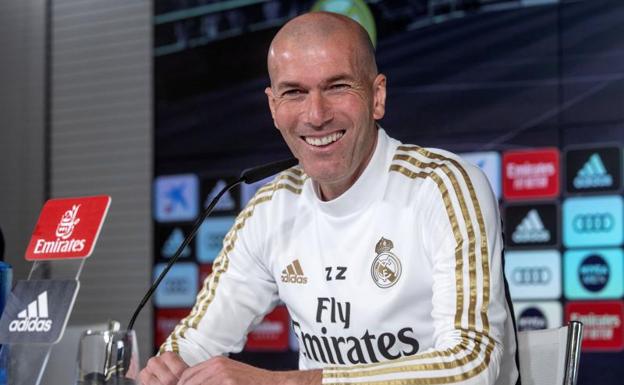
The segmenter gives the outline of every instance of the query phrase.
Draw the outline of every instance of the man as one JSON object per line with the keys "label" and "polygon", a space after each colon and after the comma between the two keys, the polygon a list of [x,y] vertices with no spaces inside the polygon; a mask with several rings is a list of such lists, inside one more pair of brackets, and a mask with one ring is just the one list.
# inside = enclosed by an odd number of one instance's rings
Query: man
{"label": "man", "polygon": [[[386,78],[377,72],[373,47],[364,29],[346,17],[325,13],[311,13],[293,19],[278,32],[269,49],[268,62],[271,85],[266,91],[274,123],[301,165],[281,173],[273,182],[259,190],[224,240],[224,247],[190,315],[182,321],[141,374],[142,384],[229,384],[244,385],[365,383],[370,384],[515,384],[518,376],[515,358],[515,333],[505,297],[501,263],[502,239],[496,202],[482,173],[450,153],[404,145],[386,135],[375,123],[385,114]],[[235,362],[221,355],[242,350],[246,335],[280,299],[288,307],[300,347],[300,371],[272,372]]]}

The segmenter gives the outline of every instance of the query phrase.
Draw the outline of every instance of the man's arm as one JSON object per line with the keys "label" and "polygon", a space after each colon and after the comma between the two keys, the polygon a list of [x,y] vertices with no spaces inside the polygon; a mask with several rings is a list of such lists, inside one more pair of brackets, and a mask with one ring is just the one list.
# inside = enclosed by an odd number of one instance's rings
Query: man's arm
{"label": "man's arm", "polygon": [[243,384],[264,385],[321,385],[322,370],[292,371],[270,371],[253,367],[222,356],[215,357],[189,368],[176,353],[166,352],[161,355],[150,359],[145,369],[141,372],[140,377],[141,385],[192,385],[196,384],[206,385]]}
{"label": "man's arm", "polygon": [[258,258],[262,253],[262,237],[267,227],[262,224],[265,219],[258,212],[258,206],[262,203],[268,202],[279,189],[270,184],[262,188],[237,218],[234,225],[223,240],[223,248],[213,264],[213,272],[205,281],[191,313],[178,324],[172,333],[161,347],[159,356],[152,358],[140,375],[148,379],[143,385],[161,384],[165,385],[176,384],[187,366],[194,366],[214,357],[242,350],[248,333],[278,301],[277,286],[271,274]]}
{"label": "man's arm", "polygon": [[212,266],[212,273],[205,280],[190,314],[181,321],[161,347],[160,352],[171,351],[178,354],[188,365],[193,366],[212,357],[241,351],[245,343],[247,334],[278,302],[277,285],[271,273],[260,258],[263,253],[263,239],[268,227],[264,225],[266,212],[261,205],[271,200],[274,192],[264,187],[238,216],[232,228],[224,238],[222,249]]}
{"label": "man's arm", "polygon": [[406,146],[400,153],[398,165],[394,170],[411,179],[425,179],[420,188],[428,189],[429,202],[425,205],[427,222],[423,227],[423,237],[433,269],[432,317],[434,324],[433,347],[415,355],[373,364],[326,368],[323,372],[323,384],[385,384],[389,385],[426,384],[495,384],[503,357],[503,345],[507,314],[505,302],[501,261],[502,241],[497,204],[481,171],[474,167],[461,164],[457,159]]}
{"label": "man's arm", "polygon": [[233,385],[321,385],[322,370],[295,371],[272,371],[256,368],[252,366],[223,357],[215,357],[184,371],[177,385],[222,385],[226,384]]}

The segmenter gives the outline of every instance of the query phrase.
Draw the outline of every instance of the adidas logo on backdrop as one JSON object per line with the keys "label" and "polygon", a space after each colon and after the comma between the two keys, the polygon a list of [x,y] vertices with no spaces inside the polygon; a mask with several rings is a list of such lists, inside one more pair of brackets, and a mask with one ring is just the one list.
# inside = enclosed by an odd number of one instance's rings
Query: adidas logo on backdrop
{"label": "adidas logo on backdrop", "polygon": [[285,268],[282,272],[281,278],[282,282],[286,283],[307,284],[308,278],[304,274],[303,270],[297,258]]}
{"label": "adidas logo on backdrop", "polygon": [[532,208],[516,228],[512,235],[512,240],[516,243],[548,242],[550,241],[551,237],[550,231],[545,228],[537,210]]}
{"label": "adidas logo on backdrop", "polygon": [[47,291],[45,291],[39,295],[36,300],[30,303],[25,310],[21,311],[17,316],[18,319],[12,320],[8,328],[12,332],[46,332],[50,331],[52,324],[52,320],[48,319],[49,316],[48,311],[48,304]]}
{"label": "adidas logo on backdrop", "polygon": [[574,187],[578,189],[601,187],[610,187],[613,183],[613,177],[608,173],[600,156],[598,153],[593,153],[588,160],[578,172],[573,182]]}

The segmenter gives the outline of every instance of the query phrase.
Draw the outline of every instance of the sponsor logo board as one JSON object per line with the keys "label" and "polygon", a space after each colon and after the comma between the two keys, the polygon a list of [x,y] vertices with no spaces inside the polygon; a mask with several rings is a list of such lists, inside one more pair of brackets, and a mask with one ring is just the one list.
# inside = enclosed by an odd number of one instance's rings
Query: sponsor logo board
{"label": "sponsor logo board", "polygon": [[556,197],[559,193],[559,151],[554,148],[548,148],[537,150],[509,151],[503,154],[503,194],[505,198],[510,200],[547,198]]}
{"label": "sponsor logo board", "polygon": [[497,199],[501,199],[501,158],[499,153],[495,151],[487,151],[485,152],[475,152],[459,154],[464,160],[477,166],[484,172]]}
{"label": "sponsor logo board", "polygon": [[621,177],[622,173],[621,158],[621,151],[619,147],[615,146],[610,147],[575,149],[566,151],[566,188],[568,193],[617,191],[621,188]]}
{"label": "sponsor logo board", "polygon": [[46,202],[42,210],[26,251],[26,259],[30,261],[37,260],[51,260],[73,258],[84,258],[90,256],[93,250],[111,201],[110,196],[94,196],[92,197],[53,199]]}
{"label": "sponsor logo board", "polygon": [[281,305],[276,307],[272,312],[266,315],[262,322],[255,326],[248,335],[247,343],[245,349],[251,351],[284,351],[289,349],[289,317],[288,312],[285,306]]}
{"label": "sponsor logo board", "polygon": [[227,217],[220,217],[208,218],[204,221],[199,229],[196,240],[196,252],[197,258],[200,263],[212,263],[217,257],[223,246],[223,240],[234,224],[235,219],[232,215]]}
{"label": "sponsor logo board", "polygon": [[623,260],[624,256],[621,249],[568,250],[564,255],[564,292],[566,297],[570,299],[585,299],[618,298],[624,296],[624,267]]}
{"label": "sponsor logo board", "polygon": [[[162,308],[178,308],[189,307],[193,305],[198,291],[198,283],[199,273],[197,264],[188,262],[177,263],[173,266],[160,284],[154,295],[154,306]],[[154,268],[153,280],[155,281],[159,275],[165,268],[165,264],[156,264]]]}
{"label": "sponsor logo board", "polygon": [[181,308],[179,309],[155,309],[155,320],[154,343],[157,348],[164,343],[169,336],[180,321],[190,313],[191,309],[189,308]]}
{"label": "sponsor logo board", "polygon": [[624,303],[621,301],[588,301],[584,302],[568,302],[565,307],[566,318],[566,322],[573,321],[579,321],[584,323],[582,349],[585,351],[621,351],[624,347],[624,329],[623,325],[624,311]]}
{"label": "sponsor logo board", "polygon": [[71,311],[78,289],[78,280],[31,280],[29,281],[18,281],[8,300],[0,322],[0,343],[21,344],[53,344],[58,342],[61,338]]}
{"label": "sponsor logo board", "polygon": [[[240,209],[240,190],[238,186],[224,193],[221,198],[214,207],[213,211],[213,215],[235,215]],[[202,179],[201,185],[202,193],[202,205],[203,209],[207,208],[210,203],[222,189],[226,187],[228,183],[234,182],[238,178],[222,178],[220,179]]]}
{"label": "sponsor logo board", "polygon": [[561,303],[556,301],[547,301],[543,302],[514,302],[514,309],[518,331],[546,329],[560,327],[562,323],[563,312]]}
{"label": "sponsor logo board", "polygon": [[[168,259],[172,258],[184,239],[191,230],[191,225],[184,225],[172,226],[160,224],[156,224],[155,229],[155,233],[156,249],[159,253],[159,257],[163,259]],[[181,253],[180,258],[183,258],[187,259],[193,257],[193,250],[192,246],[192,242],[185,247]]]}
{"label": "sponsor logo board", "polygon": [[199,210],[199,184],[198,177],[193,174],[181,174],[177,175],[160,176],[155,179],[154,188],[155,197],[154,201],[155,207],[155,219],[159,222],[175,222],[192,221],[198,216]]}
{"label": "sponsor logo board", "polygon": [[559,242],[559,238],[558,207],[556,203],[539,203],[541,204],[521,205],[512,205],[506,206],[504,212],[505,234],[505,239],[507,247],[556,247]]}
{"label": "sponsor logo board", "polygon": [[505,254],[505,273],[509,286],[511,296],[513,300],[532,299],[555,299],[561,297],[561,260],[559,252],[555,250],[536,250],[534,251],[510,251]]}
{"label": "sponsor logo board", "polygon": [[596,196],[594,197],[582,197],[566,199],[563,204],[563,242],[566,247],[585,247],[608,246],[618,246],[624,242],[624,204],[621,196]]}

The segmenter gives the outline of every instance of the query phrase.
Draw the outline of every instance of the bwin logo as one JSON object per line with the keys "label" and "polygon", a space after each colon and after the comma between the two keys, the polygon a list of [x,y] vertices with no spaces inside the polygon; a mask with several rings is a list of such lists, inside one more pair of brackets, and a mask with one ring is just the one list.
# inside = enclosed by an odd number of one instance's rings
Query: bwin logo
{"label": "bwin logo", "polygon": [[604,187],[610,187],[613,183],[613,178],[607,171],[598,153],[594,153],[578,172],[573,182],[574,187],[578,189]]}
{"label": "bwin logo", "polygon": [[551,280],[552,274],[549,268],[545,267],[520,267],[512,270],[512,279],[515,284],[522,285],[543,285],[548,284]]}
{"label": "bwin logo", "polygon": [[36,300],[30,303],[25,310],[17,314],[18,319],[12,321],[9,325],[9,332],[49,332],[52,325],[52,320],[48,319],[48,306],[47,291],[45,291],[39,295]]}
{"label": "bwin logo", "polygon": [[540,330],[548,328],[548,323],[546,318],[542,311],[535,307],[529,307],[521,313],[519,318],[518,327],[519,331],[534,330]]}
{"label": "bwin logo", "polygon": [[573,220],[572,225],[575,231],[579,233],[586,233],[607,232],[613,230],[615,219],[610,213],[589,213],[587,214],[580,214],[574,217]]}

